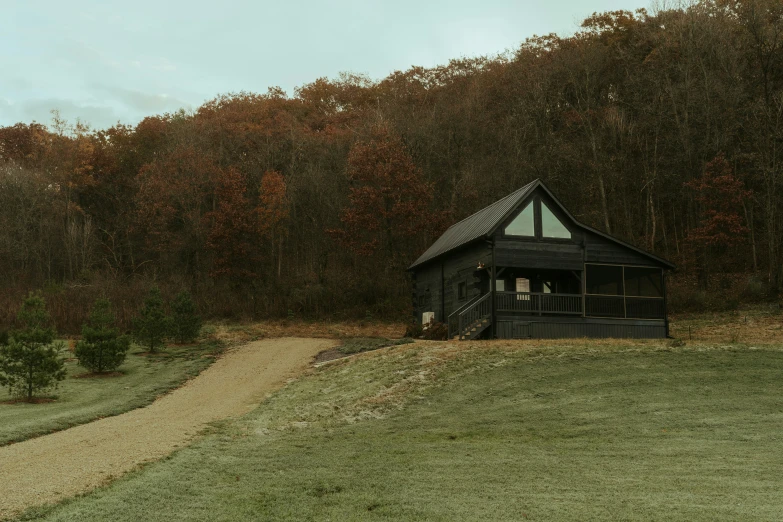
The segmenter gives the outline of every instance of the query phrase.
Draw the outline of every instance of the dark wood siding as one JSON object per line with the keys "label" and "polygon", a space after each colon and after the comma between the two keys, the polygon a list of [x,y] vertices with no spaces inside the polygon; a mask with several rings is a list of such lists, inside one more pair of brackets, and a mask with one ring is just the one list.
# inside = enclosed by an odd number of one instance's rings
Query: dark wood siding
{"label": "dark wood siding", "polygon": [[666,326],[664,320],[648,321],[600,319],[590,318],[580,318],[548,317],[524,318],[509,316],[499,316],[498,321],[497,337],[506,339],[533,338],[543,339],[574,338],[588,337],[593,338],[666,338]]}
{"label": "dark wood siding", "polygon": [[[473,274],[479,262],[484,263],[488,268],[491,264],[491,248],[484,240],[465,247],[449,255],[444,261],[444,292],[445,318],[458,308],[481,293],[478,289],[473,287]],[[462,282],[467,284],[467,294],[464,300],[458,300],[458,285]]]}
{"label": "dark wood siding", "polygon": [[592,233],[585,231],[586,257],[586,263],[622,264],[630,265],[661,266],[651,258],[615,242]]}
{"label": "dark wood siding", "polygon": [[498,266],[550,269],[575,270],[581,271],[583,267],[583,257],[582,248],[578,244],[567,242],[530,241],[507,239],[496,239],[496,262]]}
{"label": "dark wood siding", "polygon": [[[485,241],[479,241],[465,246],[434,262],[423,265],[414,269],[415,284],[414,293],[414,306],[417,320],[421,321],[423,313],[429,311],[435,312],[436,321],[443,322],[457,308],[476,296],[480,295],[480,291],[472,286],[472,276],[479,262],[483,262],[487,266],[491,266],[491,248]],[[466,299],[458,300],[458,284],[466,282],[467,292]],[[428,296],[424,306],[419,305],[421,296]]]}
{"label": "dark wood siding", "polygon": [[[415,271],[414,307],[416,314],[416,321],[421,322],[423,313],[430,311],[435,312],[437,321],[442,316],[441,303],[441,263],[431,263]],[[423,304],[421,298],[425,298]]]}

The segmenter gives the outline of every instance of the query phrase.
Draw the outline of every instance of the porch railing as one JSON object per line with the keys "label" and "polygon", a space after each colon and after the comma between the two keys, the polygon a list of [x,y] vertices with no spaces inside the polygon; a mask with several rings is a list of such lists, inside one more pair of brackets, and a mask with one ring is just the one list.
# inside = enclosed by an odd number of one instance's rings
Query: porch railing
{"label": "porch railing", "polygon": [[582,315],[582,294],[566,294],[519,292],[496,292],[497,312],[519,312],[535,314],[554,314]]}
{"label": "porch railing", "polygon": [[589,317],[624,318],[633,319],[661,319],[665,318],[664,298],[593,295],[540,293],[526,292],[496,292],[496,308],[498,312],[507,312],[537,315],[551,314],[564,315],[583,315]]}

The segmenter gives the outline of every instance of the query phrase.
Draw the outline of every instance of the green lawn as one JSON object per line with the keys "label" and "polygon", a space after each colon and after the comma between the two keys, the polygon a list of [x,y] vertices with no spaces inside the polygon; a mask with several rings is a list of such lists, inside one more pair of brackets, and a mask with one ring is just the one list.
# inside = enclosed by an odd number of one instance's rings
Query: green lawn
{"label": "green lawn", "polygon": [[[73,377],[86,373],[85,369],[77,365],[75,361],[66,362],[68,376],[52,393],[58,398],[53,402],[38,404],[17,403],[13,404],[0,404],[0,445],[25,439],[91,421],[101,417],[116,415],[152,402],[156,397],[176,387],[208,366],[214,358],[209,357],[217,352],[216,343],[185,347],[170,346],[164,353],[149,357],[137,355],[141,350],[134,346],[125,362],[119,370],[124,375],[112,377]],[[0,389],[0,403],[11,400],[6,389]]]}
{"label": "green lawn", "polygon": [[446,345],[405,345],[329,364],[278,392],[255,412],[243,419],[222,423],[198,443],[94,493],[50,509],[28,512],[27,517],[54,520],[166,521],[171,520],[420,520],[424,521],[525,520],[782,520],[783,512],[783,351],[777,348],[699,346],[669,349],[660,343],[575,343],[570,346],[543,347],[540,343],[499,343]]}

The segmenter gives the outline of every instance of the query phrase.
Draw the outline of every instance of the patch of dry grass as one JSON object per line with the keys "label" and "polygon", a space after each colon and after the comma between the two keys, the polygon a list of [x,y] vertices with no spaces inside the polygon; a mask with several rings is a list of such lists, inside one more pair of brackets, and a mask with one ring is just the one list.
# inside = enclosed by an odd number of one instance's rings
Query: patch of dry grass
{"label": "patch of dry grass", "polygon": [[369,337],[401,338],[404,334],[406,326],[404,323],[363,321],[347,322],[313,322],[283,319],[246,323],[211,323],[205,327],[206,334],[222,342],[232,345],[245,343],[268,338],[292,337],[337,339],[344,338]]}
{"label": "patch of dry grass", "polygon": [[736,311],[693,314],[681,314],[670,318],[670,335],[686,341],[753,344],[761,344],[766,345],[783,343],[783,315],[780,310],[764,307]]}

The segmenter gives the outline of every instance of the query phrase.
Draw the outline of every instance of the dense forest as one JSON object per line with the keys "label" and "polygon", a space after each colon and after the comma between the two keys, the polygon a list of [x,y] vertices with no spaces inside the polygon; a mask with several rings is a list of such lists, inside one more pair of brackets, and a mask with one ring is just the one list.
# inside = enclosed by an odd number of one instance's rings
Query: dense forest
{"label": "dense forest", "polygon": [[528,39],[515,50],[495,56],[454,60],[435,68],[413,67],[377,80],[354,74],[318,79],[289,95],[274,87],[263,95],[245,92],[218,96],[192,112],[149,116],[137,125],[94,130],[79,122],[64,122],[55,111],[50,124],[22,123],[0,128],[0,324],[10,325],[23,294],[41,288],[60,331],[76,331],[96,297],[108,296],[124,326],[154,282],[169,296],[186,289],[192,292],[202,313],[209,317],[401,318],[410,314],[410,282],[404,269],[449,225],[534,179],[542,178],[579,220],[674,261],[679,267],[669,282],[673,310],[735,306],[743,300],[776,301],[783,282],[783,4],[778,0],[706,0],[673,9],[593,14],[572,37],[552,35]]}

